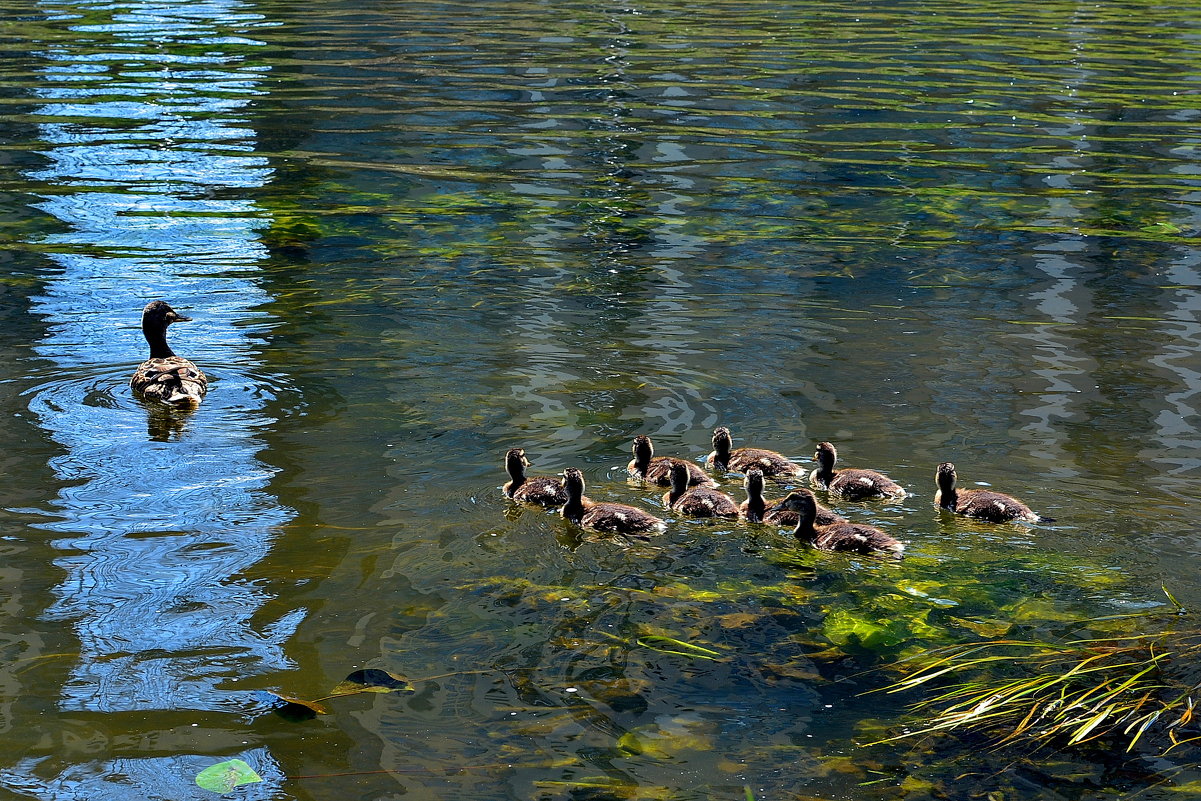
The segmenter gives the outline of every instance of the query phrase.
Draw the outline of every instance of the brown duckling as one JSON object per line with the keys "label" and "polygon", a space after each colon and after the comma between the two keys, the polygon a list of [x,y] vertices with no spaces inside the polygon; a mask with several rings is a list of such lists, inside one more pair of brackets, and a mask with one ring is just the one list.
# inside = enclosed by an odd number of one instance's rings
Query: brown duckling
{"label": "brown duckling", "polygon": [[[744,481],[744,487],[747,493],[747,500],[741,503],[739,507],[740,515],[749,522],[771,524],[781,526],[792,527],[797,524],[799,517],[797,512],[788,510],[768,511],[782,503],[782,499],[765,500],[764,495],[765,484],[762,472],[756,468],[747,471]],[[816,525],[827,525],[838,522],[846,522],[844,518],[822,504],[817,503]]]}
{"label": "brown duckling", "polygon": [[140,365],[131,378],[130,385],[134,393],[144,398],[178,406],[197,406],[207,391],[208,380],[204,373],[192,362],[176,355],[168,345],[166,337],[167,327],[172,323],[189,321],[193,319],[179,314],[165,301],[157,300],[145,305],[142,316],[142,330],[150,349],[149,358]]}
{"label": "brown duckling", "polygon": [[564,519],[586,528],[603,533],[620,534],[646,534],[662,532],[666,527],[664,521],[636,507],[617,503],[597,503],[584,496],[585,483],[582,472],[576,468],[567,468],[563,474],[568,499],[562,507],[561,514]]}
{"label": "brown duckling", "polygon": [[710,487],[697,487],[689,490],[690,475],[686,463],[678,462],[671,466],[672,489],[663,495],[663,502],[665,506],[681,514],[696,517],[712,517],[735,518],[739,517],[739,507],[729,495]]}
{"label": "brown duckling", "polygon": [[936,472],[936,482],[938,489],[935,495],[935,504],[956,514],[993,522],[1023,521],[1028,522],[1052,522],[1052,518],[1042,517],[1016,498],[999,492],[973,489],[957,490],[955,486],[957,478],[954,464],[948,462],[938,465]]}
{"label": "brown duckling", "polygon": [[689,461],[668,457],[653,457],[654,450],[650,436],[640,435],[633,440],[632,451],[635,458],[628,463],[628,471],[631,476],[659,486],[672,486],[671,472],[673,464],[679,463],[686,465],[690,485],[710,487],[717,487],[718,483],[707,474],[698,466]]}
{"label": "brown duckling", "polygon": [[817,510],[816,499],[809,490],[802,489],[791,493],[771,511],[793,511],[798,513],[798,522],[794,534],[800,542],[808,543],[821,550],[854,552],[866,554],[879,553],[900,556],[905,545],[880,529],[869,525],[851,523],[846,521],[825,525],[815,525]]}
{"label": "brown duckling", "polygon": [[535,504],[545,506],[561,506],[568,501],[567,493],[561,481],[556,478],[543,476],[527,477],[524,469],[530,465],[523,448],[514,448],[507,451],[505,462],[506,471],[512,479],[503,486],[504,495],[518,502]]}
{"label": "brown duckling", "polygon": [[901,498],[906,496],[906,490],[883,474],[873,470],[859,469],[833,470],[837,459],[837,451],[831,442],[819,442],[814,456],[820,467],[811,473],[810,480],[814,485],[851,500],[879,497]]}
{"label": "brown duckling", "polygon": [[707,456],[707,463],[715,469],[739,472],[745,472],[753,467],[759,469],[766,477],[778,477],[801,476],[805,473],[802,467],[789,460],[778,452],[755,448],[740,448],[731,450],[732,440],[730,430],[725,427],[718,427],[714,432],[712,437],[713,451]]}

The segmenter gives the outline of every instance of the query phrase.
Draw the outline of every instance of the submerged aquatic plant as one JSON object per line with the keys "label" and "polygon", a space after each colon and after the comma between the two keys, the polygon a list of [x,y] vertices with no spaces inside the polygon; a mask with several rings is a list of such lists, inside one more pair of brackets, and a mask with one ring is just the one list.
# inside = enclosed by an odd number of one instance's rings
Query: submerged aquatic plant
{"label": "submerged aquatic plant", "polygon": [[1201,738],[1194,725],[1194,711],[1201,696],[1201,680],[1189,674],[1201,657],[1201,631],[1171,631],[1127,636],[1077,640],[1060,643],[1005,639],[941,647],[901,663],[905,676],[882,690],[893,694],[948,680],[933,696],[912,705],[921,723],[905,733],[876,742],[885,742],[937,732],[963,731],[986,736],[998,746],[1018,742],[1072,747],[1108,736],[1126,740],[1126,750],[1131,751],[1150,730],[1166,736],[1165,751]]}

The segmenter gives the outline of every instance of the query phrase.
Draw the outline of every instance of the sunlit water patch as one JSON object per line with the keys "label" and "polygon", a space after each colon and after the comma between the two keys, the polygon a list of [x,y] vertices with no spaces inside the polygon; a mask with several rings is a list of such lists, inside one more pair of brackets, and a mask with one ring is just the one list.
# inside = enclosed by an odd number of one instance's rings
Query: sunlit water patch
{"label": "sunlit water patch", "polygon": [[[80,648],[57,703],[65,715],[161,710],[247,710],[235,683],[246,676],[289,667],[283,645],[305,613],[298,608],[275,620],[253,619],[270,596],[240,575],[264,556],[291,514],[267,489],[274,470],[258,459],[259,433],[273,423],[266,404],[290,405],[288,380],[274,376],[253,355],[271,325],[257,308],[269,297],[254,284],[254,266],[265,254],[258,242],[261,214],[252,203],[236,197],[271,177],[265,161],[252,153],[255,136],[239,113],[258,93],[264,70],[244,63],[245,52],[260,44],[247,35],[263,18],[238,2],[158,3],[45,2],[40,9],[73,35],[46,45],[36,111],[46,167],[28,177],[49,190],[39,207],[63,223],[66,230],[37,244],[53,252],[54,267],[32,309],[46,318],[49,335],[36,345],[28,407],[63,451],[51,464],[66,488],[43,509],[46,530],[58,533],[60,580],[47,618],[71,624]],[[176,352],[195,358],[209,374],[214,390],[198,412],[169,410],[133,399],[127,384],[133,366],[147,356],[139,325],[141,306],[160,297],[196,319],[170,332]],[[121,776],[116,792],[148,798],[182,797],[155,760],[129,759],[88,768]],[[44,785],[34,778],[35,754],[4,773],[9,789],[38,797],[75,798],[81,778],[70,770]]]}

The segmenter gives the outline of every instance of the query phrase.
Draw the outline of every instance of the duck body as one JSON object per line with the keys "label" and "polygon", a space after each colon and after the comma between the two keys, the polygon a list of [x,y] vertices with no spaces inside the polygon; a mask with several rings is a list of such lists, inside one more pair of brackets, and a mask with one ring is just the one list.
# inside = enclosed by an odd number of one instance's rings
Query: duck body
{"label": "duck body", "polygon": [[842,521],[826,525],[815,525],[817,510],[816,499],[808,489],[791,492],[778,506],[778,510],[786,510],[798,513],[798,521],[794,534],[798,540],[820,550],[901,556],[905,545],[882,530],[873,526]]}
{"label": "duck body", "polygon": [[518,502],[547,506],[561,506],[567,502],[568,496],[562,482],[555,478],[542,476],[528,477],[524,469],[530,465],[523,448],[513,448],[506,453],[506,470],[512,479],[503,486],[504,495]]}
{"label": "duck body", "polygon": [[563,518],[578,525],[601,533],[646,535],[661,532],[667,528],[664,521],[636,507],[617,503],[596,503],[584,495],[585,485],[582,472],[576,468],[568,468],[564,473],[564,485],[568,498],[560,511]]}
{"label": "duck body", "polygon": [[189,317],[179,315],[165,301],[157,300],[150,303],[144,308],[142,318],[142,330],[150,349],[150,357],[139,366],[130,380],[130,386],[134,393],[143,398],[175,406],[197,406],[207,392],[208,380],[204,373],[191,361],[175,354],[167,344],[166,329],[171,323],[191,321]]}
{"label": "duck body", "polygon": [[[749,522],[762,523],[786,527],[795,527],[799,520],[799,512],[784,509],[774,510],[781,504],[783,499],[766,500],[764,496],[764,479],[761,471],[753,467],[748,471],[744,480],[744,485],[748,498],[739,505],[740,516]],[[815,525],[827,525],[839,522],[846,522],[844,518],[830,509],[815,501],[817,510]]]}
{"label": "duck body", "polygon": [[706,463],[717,470],[726,470],[744,473],[751,469],[759,469],[765,477],[781,477],[804,476],[804,469],[778,452],[755,448],[744,448],[732,449],[732,437],[728,428],[720,427],[714,430],[712,441],[714,450],[707,456]]}
{"label": "duck body", "polygon": [[813,485],[851,500],[857,500],[882,497],[901,498],[907,495],[906,491],[898,484],[883,474],[873,470],[859,469],[834,470],[834,465],[837,460],[837,451],[831,442],[820,442],[817,447],[814,458],[820,466],[810,474],[809,480]]}
{"label": "duck body", "polygon": [[936,471],[936,482],[938,489],[935,495],[935,504],[956,514],[992,522],[1051,522],[1050,518],[1042,517],[1021,501],[1006,494],[989,490],[958,490],[955,485],[957,478],[954,464],[947,462],[939,465]]}
{"label": "duck body", "polygon": [[718,483],[707,474],[698,466],[689,461],[670,457],[654,457],[653,444],[648,436],[640,435],[634,439],[632,450],[634,457],[627,466],[630,476],[658,486],[672,486],[671,471],[674,464],[684,464],[688,472],[689,485],[711,487],[717,487]]}
{"label": "duck body", "polygon": [[672,489],[663,495],[663,505],[681,514],[694,517],[713,518],[737,518],[739,514],[739,507],[729,495],[711,487],[699,487],[689,488],[689,474],[686,463],[677,463],[671,467]]}

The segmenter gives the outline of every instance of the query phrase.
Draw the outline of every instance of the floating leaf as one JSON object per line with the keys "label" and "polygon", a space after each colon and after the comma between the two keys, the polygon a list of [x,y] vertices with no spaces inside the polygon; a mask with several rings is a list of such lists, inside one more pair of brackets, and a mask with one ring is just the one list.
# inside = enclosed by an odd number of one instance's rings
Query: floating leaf
{"label": "floating leaf", "polygon": [[339,695],[363,692],[385,693],[403,691],[412,693],[416,689],[401,675],[380,669],[364,669],[352,672],[331,691],[331,695]]}
{"label": "floating leaf", "polygon": [[284,703],[274,710],[282,716],[290,720],[303,720],[310,719],[319,714],[328,714],[328,710],[318,702],[301,699],[287,696],[268,690],[268,694]]}
{"label": "floating leaf", "polygon": [[212,765],[200,772],[195,779],[196,784],[204,789],[221,794],[228,793],[239,785],[261,782],[262,778],[255,772],[251,766],[241,759],[233,759]]}
{"label": "floating leaf", "polygon": [[1141,227],[1142,231],[1150,233],[1171,234],[1178,234],[1183,232],[1182,228],[1170,222],[1158,222],[1153,224]]}

